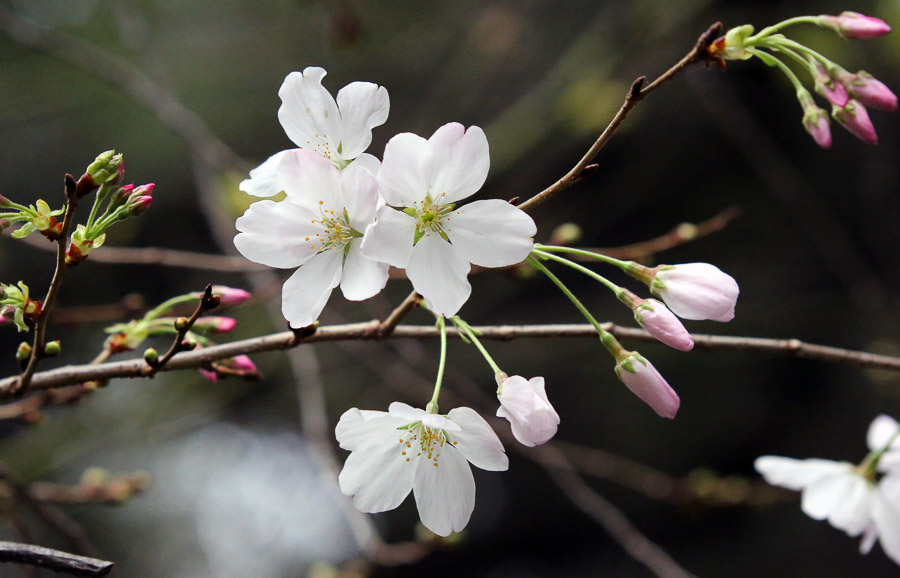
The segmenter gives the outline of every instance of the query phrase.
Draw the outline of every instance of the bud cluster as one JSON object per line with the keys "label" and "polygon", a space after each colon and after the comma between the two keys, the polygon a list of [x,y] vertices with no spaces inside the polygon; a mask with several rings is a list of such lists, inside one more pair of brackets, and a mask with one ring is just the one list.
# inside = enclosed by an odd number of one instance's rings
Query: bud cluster
{"label": "bud cluster", "polygon": [[5,324],[11,320],[16,326],[18,331],[28,331],[26,320],[35,321],[41,316],[42,310],[41,302],[30,298],[28,286],[21,281],[16,285],[9,285],[0,283],[0,318]]}

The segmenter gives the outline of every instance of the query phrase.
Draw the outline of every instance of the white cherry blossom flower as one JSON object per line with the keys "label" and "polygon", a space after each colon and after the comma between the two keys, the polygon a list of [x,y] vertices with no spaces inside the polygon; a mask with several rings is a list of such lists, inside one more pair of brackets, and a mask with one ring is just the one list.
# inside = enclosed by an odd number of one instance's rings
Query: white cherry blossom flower
{"label": "white cherry blossom flower", "polygon": [[[386,89],[369,82],[353,82],[339,90],[336,101],[321,83],[327,71],[317,67],[308,67],[302,72],[290,72],[278,92],[282,102],[277,115],[287,135],[300,149],[311,150],[330,160],[340,170],[351,164],[366,168],[376,174],[380,163],[375,157],[364,152],[371,142],[373,128],[385,123],[389,110],[389,97]],[[294,148],[274,154],[250,172],[250,178],[241,182],[239,189],[257,197],[269,197],[285,190],[285,183],[280,181],[277,168],[284,156]]]}
{"label": "white cherry blossom flower", "polygon": [[526,213],[504,201],[497,199],[475,201],[458,208],[455,204],[479,191],[487,176],[490,162],[488,144],[483,131],[474,125],[467,130],[459,123],[451,123],[440,127],[429,140],[410,133],[397,134],[387,144],[378,178],[381,192],[388,206],[379,210],[376,223],[367,230],[362,248],[365,255],[399,268],[404,268],[416,291],[422,295],[436,314],[448,317],[454,316],[469,297],[472,289],[466,278],[472,264],[487,267],[502,267],[522,262],[533,248],[534,222]]}
{"label": "white cherry blossom flower", "polygon": [[300,267],[284,284],[282,294],[282,312],[293,328],[300,328],[313,323],[322,311],[333,289],[339,284],[345,297],[351,300],[364,300],[378,293],[385,286],[388,276],[388,265],[374,261],[359,252],[363,232],[374,219],[380,200],[376,181],[368,170],[350,167],[341,172],[324,157],[307,150],[286,151],[277,168],[279,181],[285,184],[286,199],[278,202],[265,200],[254,203],[235,224],[240,233],[234,239],[235,246],[249,260],[273,267],[284,268]]}
{"label": "white cherry blossom flower", "polygon": [[708,319],[723,322],[733,319],[736,302],[739,294],[739,287],[734,279],[713,265],[706,263],[689,263],[676,265],[664,265],[654,268],[655,274],[650,283],[651,291],[662,299],[672,312],[684,319],[695,320]]}
{"label": "white cherry blossom flower", "polygon": [[536,377],[528,380],[520,376],[507,377],[501,373],[502,378],[498,378],[499,390],[498,397],[501,404],[495,415],[506,419],[510,422],[513,435],[522,444],[529,447],[546,443],[556,434],[560,421],[560,417],[548,400],[543,377]]}
{"label": "white cherry blossom flower", "polygon": [[[897,458],[900,454],[900,441],[897,422],[887,416],[879,416],[870,426],[867,439],[871,454],[858,467],[850,463],[819,459],[800,460],[776,456],[762,456],[755,461],[754,465],[768,483],[801,492],[801,510],[813,519],[826,520],[835,528],[842,530],[852,537],[861,536],[860,553],[867,554],[878,539],[888,557],[900,565],[900,471]],[[887,472],[880,480],[875,478],[878,470]]]}
{"label": "white cherry blossom flower", "polygon": [[339,483],[342,493],[353,498],[354,506],[363,512],[374,513],[394,509],[413,491],[421,521],[430,531],[442,536],[461,531],[468,523],[475,504],[475,483],[469,464],[490,471],[505,471],[508,467],[508,460],[500,440],[484,419],[473,410],[465,407],[453,409],[445,416],[430,413],[399,402],[393,402],[387,412],[350,409],[341,416],[335,431],[340,447],[351,452],[339,476]]}

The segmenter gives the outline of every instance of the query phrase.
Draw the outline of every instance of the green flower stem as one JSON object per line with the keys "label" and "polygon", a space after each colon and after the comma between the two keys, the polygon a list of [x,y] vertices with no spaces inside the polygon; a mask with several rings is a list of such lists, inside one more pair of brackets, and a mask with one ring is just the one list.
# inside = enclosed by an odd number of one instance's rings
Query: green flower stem
{"label": "green flower stem", "polygon": [[627,272],[631,268],[636,264],[632,261],[624,261],[617,259],[598,253],[576,248],[538,244],[536,243],[533,248],[541,251],[559,253],[566,253],[583,256],[594,259],[617,266]]}
{"label": "green flower stem", "polygon": [[102,185],[97,191],[93,205],[85,225],[85,228],[89,234],[91,233],[97,213],[101,204],[106,198],[109,192],[108,188]]}
{"label": "green flower stem", "polygon": [[791,18],[765,28],[756,34],[747,39],[747,44],[754,43],[759,41],[772,34],[789,26],[806,23],[814,24],[818,24],[819,18],[816,16],[801,16]]}
{"label": "green flower stem", "polygon": [[802,44],[787,38],[781,38],[777,44],[764,43],[765,46],[771,49],[777,49],[785,51],[783,47],[786,47],[808,55],[819,61],[828,69],[829,69],[838,65],[820,53]]}
{"label": "green flower stem", "polygon": [[193,297],[189,294],[174,297],[167,300],[145,314],[144,321],[150,321],[155,319],[177,305],[194,301],[198,299],[197,297]]}
{"label": "green flower stem", "polygon": [[426,412],[434,414],[438,413],[438,399],[442,383],[446,360],[447,340],[445,317],[439,316],[437,322],[437,326],[440,332],[440,360],[433,395],[431,400],[426,407]]}
{"label": "green flower stem", "polygon": [[794,72],[783,62],[779,58],[755,48],[746,48],[746,52],[751,54],[757,57],[767,65],[779,68],[789,79],[798,93],[802,91],[808,92]]}
{"label": "green flower stem", "polygon": [[875,476],[877,472],[878,464],[881,458],[888,450],[891,446],[900,436],[900,428],[894,434],[880,450],[870,452],[857,468],[863,477],[874,480]]}
{"label": "green flower stem", "polygon": [[466,322],[457,316],[455,316],[449,319],[477,348],[494,371],[497,374],[505,373],[495,362],[475,334],[478,333]]}
{"label": "green flower stem", "polygon": [[570,267],[580,272],[605,285],[611,290],[620,298],[624,289],[608,280],[604,277],[589,269],[579,264],[572,261],[547,252],[535,249],[532,254],[543,258],[555,261]]}
{"label": "green flower stem", "polygon": [[575,306],[595,329],[599,336],[601,341],[608,351],[618,360],[625,351],[612,334],[605,330],[580,301],[568,288],[568,287],[533,256],[529,256],[527,260],[530,264],[549,278],[564,294]]}

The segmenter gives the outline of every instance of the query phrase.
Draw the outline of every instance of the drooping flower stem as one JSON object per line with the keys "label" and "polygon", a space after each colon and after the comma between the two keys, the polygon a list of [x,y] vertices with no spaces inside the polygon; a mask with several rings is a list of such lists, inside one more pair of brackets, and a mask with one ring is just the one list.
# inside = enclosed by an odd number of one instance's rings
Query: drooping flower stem
{"label": "drooping flower stem", "polygon": [[765,28],[756,34],[747,39],[747,43],[756,42],[782,29],[793,25],[806,23],[815,24],[818,22],[819,18],[816,16],[801,16],[797,17],[793,17]]}
{"label": "drooping flower stem", "polygon": [[598,253],[581,249],[570,247],[547,245],[536,243],[534,249],[546,252],[561,253],[567,253],[586,257],[594,259],[617,266],[627,273],[636,264],[632,261],[624,261]]}
{"label": "drooping flower stem", "polygon": [[769,66],[776,67],[780,69],[788,78],[798,93],[802,92],[806,92],[806,90],[802,83],[793,71],[782,61],[778,58],[772,55],[755,48],[746,48],[747,52],[757,57]]}
{"label": "drooping flower stem", "polygon": [[433,395],[431,401],[427,404],[426,409],[427,413],[438,414],[438,399],[442,383],[446,360],[447,344],[446,323],[443,315],[437,318],[437,327],[440,333],[440,358]]}
{"label": "drooping flower stem", "polygon": [[583,266],[565,258],[537,249],[531,253],[542,258],[555,261],[570,267],[582,273],[603,284],[615,293],[617,297],[620,297],[624,289],[620,287],[593,271]]}
{"label": "drooping flower stem", "polygon": [[495,362],[477,337],[477,331],[472,328],[469,324],[456,315],[449,319],[459,330],[466,340],[470,341],[479,351],[494,371],[496,375],[505,373]]}

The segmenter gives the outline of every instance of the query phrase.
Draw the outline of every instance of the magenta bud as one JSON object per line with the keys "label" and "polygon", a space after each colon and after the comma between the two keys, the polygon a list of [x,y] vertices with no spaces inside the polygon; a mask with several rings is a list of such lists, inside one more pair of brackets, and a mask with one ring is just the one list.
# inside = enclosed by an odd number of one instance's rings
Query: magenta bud
{"label": "magenta bud", "polygon": [[831,148],[832,140],[831,133],[827,113],[819,107],[815,106],[807,109],[802,121],[806,130],[820,147],[827,149]]}
{"label": "magenta bud", "polygon": [[133,194],[129,202],[131,206],[131,216],[138,216],[146,212],[153,200],[151,196],[141,196],[135,198]]}
{"label": "magenta bud", "polygon": [[192,329],[199,332],[208,333],[225,333],[233,330],[236,325],[236,320],[230,317],[214,316],[206,316],[198,319],[194,324]]}
{"label": "magenta bud", "polygon": [[832,117],[852,134],[861,140],[871,145],[878,145],[878,138],[865,107],[858,101],[852,99],[843,107],[832,107]]}
{"label": "magenta bud", "polygon": [[671,419],[675,417],[680,406],[680,399],[676,393],[654,367],[653,365],[637,352],[630,352],[622,360],[617,363],[615,370],[618,377],[630,390],[653,409],[659,416]]}
{"label": "magenta bud", "polygon": [[[212,294],[220,296],[220,305],[227,306],[233,306],[242,304],[250,298],[251,294],[244,290],[221,285],[214,285],[212,288]],[[203,292],[193,292],[191,296],[198,299],[202,297]]]}
{"label": "magenta bud", "polygon": [[819,17],[818,25],[835,31],[844,38],[851,39],[867,39],[879,37],[888,34],[891,30],[890,26],[883,20],[850,11],[844,11],[839,16],[823,15]]}
{"label": "magenta bud", "polygon": [[[881,110],[894,111],[898,108],[898,98],[887,86],[865,71],[859,71],[856,75],[840,69],[836,74],[837,78],[846,88],[850,96],[856,99],[865,106]],[[844,105],[833,101],[833,104],[840,106]]]}
{"label": "magenta bud", "polygon": [[251,374],[255,374],[258,372],[257,368],[251,359],[246,355],[239,355],[232,358],[225,360],[225,364],[231,368],[238,371]]}
{"label": "magenta bud", "polygon": [[216,371],[209,370],[202,368],[198,368],[198,372],[201,374],[203,378],[209,381],[214,383],[218,381],[218,375]]}
{"label": "magenta bud", "polygon": [[813,76],[816,92],[823,96],[832,104],[838,106],[844,106],[849,99],[847,90],[842,82],[838,82],[828,73],[823,65],[816,61],[812,61],[810,70]]}
{"label": "magenta bud", "polygon": [[663,303],[655,299],[645,299],[635,304],[633,310],[635,319],[652,337],[671,347],[683,351],[690,351],[694,345],[693,339],[676,315],[669,310]]}
{"label": "magenta bud", "polygon": [[155,183],[144,184],[133,189],[132,196],[152,196],[152,193],[155,187]]}

